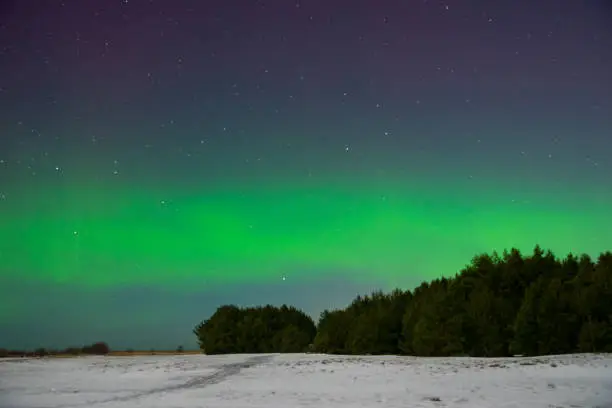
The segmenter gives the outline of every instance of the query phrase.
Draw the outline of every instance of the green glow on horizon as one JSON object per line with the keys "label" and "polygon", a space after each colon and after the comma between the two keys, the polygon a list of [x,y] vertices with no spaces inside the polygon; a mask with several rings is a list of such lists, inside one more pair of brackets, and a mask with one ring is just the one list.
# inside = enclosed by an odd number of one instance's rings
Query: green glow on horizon
{"label": "green glow on horizon", "polygon": [[308,185],[273,183],[257,186],[228,185],[197,188],[176,187],[163,195],[160,189],[123,186],[107,189],[69,185],[61,189],[21,189],[0,213],[0,270],[34,281],[78,284],[91,287],[148,284],[186,286],[195,282],[225,284],[276,280],[282,277],[306,279],[342,273],[352,280],[377,280],[394,287],[415,276],[425,279],[454,274],[477,253],[514,247],[529,252],[537,242],[562,257],[571,251],[595,254],[608,249],[612,239],[610,225],[612,197],[582,193],[583,200],[573,191],[522,192],[521,200],[513,202],[516,191],[501,187],[494,190],[456,185],[451,188],[367,180],[359,184],[315,183]]}

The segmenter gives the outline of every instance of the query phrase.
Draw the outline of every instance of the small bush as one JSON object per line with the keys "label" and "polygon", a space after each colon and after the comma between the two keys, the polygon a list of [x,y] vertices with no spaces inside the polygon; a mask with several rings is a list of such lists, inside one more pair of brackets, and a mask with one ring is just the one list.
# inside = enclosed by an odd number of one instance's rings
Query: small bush
{"label": "small bush", "polygon": [[108,345],[104,342],[97,342],[93,344],[88,346],[84,346],[82,349],[82,353],[86,354],[101,355],[107,355],[110,351],[110,349]]}

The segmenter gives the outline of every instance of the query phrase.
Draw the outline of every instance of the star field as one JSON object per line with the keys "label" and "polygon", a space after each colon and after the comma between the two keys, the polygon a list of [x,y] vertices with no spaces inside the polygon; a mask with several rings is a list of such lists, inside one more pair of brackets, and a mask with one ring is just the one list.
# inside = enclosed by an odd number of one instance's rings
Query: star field
{"label": "star field", "polygon": [[[190,328],[221,304],[292,303],[315,315],[323,309],[344,305],[358,293],[416,285],[423,280],[456,273],[477,253],[516,247],[527,252],[538,243],[560,255],[570,252],[595,254],[610,249],[612,212],[612,7],[605,1],[460,1],[406,0],[307,1],[75,0],[41,2],[30,0],[3,3],[0,13],[0,336],[8,347],[64,346],[106,339],[114,347],[172,347],[192,344]],[[45,309],[48,319],[34,335],[26,322],[38,316]]]}

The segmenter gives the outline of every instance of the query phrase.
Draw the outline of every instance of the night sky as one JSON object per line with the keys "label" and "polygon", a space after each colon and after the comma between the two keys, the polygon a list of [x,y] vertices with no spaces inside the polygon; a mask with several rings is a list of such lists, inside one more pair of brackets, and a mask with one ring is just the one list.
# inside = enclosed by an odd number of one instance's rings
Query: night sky
{"label": "night sky", "polygon": [[423,280],[454,275],[478,253],[515,247],[528,252],[538,243],[561,256],[570,252],[596,254],[612,248],[612,6],[609,1],[460,0],[205,0],[3,0],[0,29],[0,347],[63,347],[106,339],[113,348],[171,348],[196,345],[190,329],[222,304],[292,303],[316,317],[322,309],[345,306],[356,294],[397,287],[412,288]]}

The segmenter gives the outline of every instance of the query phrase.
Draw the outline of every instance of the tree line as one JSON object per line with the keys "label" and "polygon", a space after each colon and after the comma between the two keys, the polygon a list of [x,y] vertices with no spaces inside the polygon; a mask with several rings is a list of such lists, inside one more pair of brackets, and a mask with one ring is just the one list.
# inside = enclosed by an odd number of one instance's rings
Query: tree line
{"label": "tree line", "polygon": [[110,348],[106,342],[96,342],[92,344],[79,347],[69,347],[62,350],[50,349],[42,347],[32,350],[20,350],[0,348],[0,358],[13,357],[41,357],[57,355],[71,355],[75,356],[82,355],[106,355],[110,352]]}
{"label": "tree line", "polygon": [[[0,358],[15,357],[42,357],[65,356],[110,355],[112,351],[106,342],[97,342],[90,345],[86,345],[82,347],[69,347],[61,349],[39,347],[33,350],[12,349],[0,348]],[[111,355],[155,355],[160,354],[164,355],[171,354],[193,353],[190,351],[186,351],[181,344],[174,350],[157,350],[152,348],[147,351],[141,350],[136,350],[129,348],[122,350],[113,350]]]}
{"label": "tree line", "polygon": [[323,311],[317,323],[302,311],[286,305],[242,308],[232,305],[220,306],[211,317],[197,325],[193,331],[203,352],[207,354],[292,352],[313,352],[335,354],[400,354],[422,356],[472,356],[495,357],[518,355],[539,355],[581,352],[612,352],[612,252],[601,253],[596,261],[587,255],[575,256],[571,254],[562,259],[556,258],[553,253],[537,246],[527,257],[516,250],[475,256],[469,264],[453,277],[443,277],[423,283],[412,291],[397,289],[389,293],[377,292],[356,298],[345,309]]}

